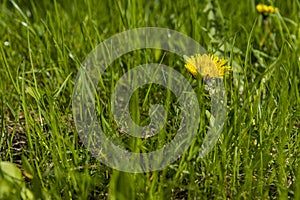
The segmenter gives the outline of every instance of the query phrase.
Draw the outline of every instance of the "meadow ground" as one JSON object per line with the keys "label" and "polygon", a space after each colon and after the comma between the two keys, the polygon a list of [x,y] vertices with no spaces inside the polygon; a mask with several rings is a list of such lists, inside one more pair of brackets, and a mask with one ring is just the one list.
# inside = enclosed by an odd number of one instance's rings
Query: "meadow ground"
{"label": "meadow ground", "polygon": [[[51,1],[0,0],[0,116],[0,160],[14,163],[21,171],[22,181],[13,182],[0,170],[0,198],[16,199],[187,199],[300,199],[300,172],[299,168],[300,142],[298,136],[300,125],[300,50],[300,4],[298,0],[285,1],[281,0],[267,1],[248,0],[236,1],[214,1],[210,0],[196,1],[157,1],[122,0],[112,1],[77,0]],[[171,139],[178,128],[176,115],[178,107],[171,92],[158,85],[146,85],[135,92],[131,99],[130,108],[132,116],[135,122],[142,125],[149,123],[148,109],[152,103],[163,103],[167,112],[167,123],[157,137],[147,140],[133,139],[118,131],[111,112],[110,99],[112,89],[123,74],[141,63],[150,62],[160,62],[172,67],[183,75],[193,86],[198,98],[201,111],[197,135],[190,146],[180,158],[162,170],[145,173],[126,173],[111,169],[92,157],[81,141],[76,130],[72,113],[72,94],[77,72],[88,53],[104,40],[116,34],[133,28],[150,26],[167,28],[184,33],[198,42],[211,53],[228,59],[234,71],[224,78],[227,100],[227,114],[222,134],[213,150],[201,160],[198,156],[200,148],[207,131],[208,119],[205,111],[210,109],[210,98],[205,90],[202,79],[194,80],[185,68],[183,59],[171,53],[147,49],[134,51],[123,56],[110,65],[99,84],[96,109],[98,118],[103,128],[115,143],[122,143],[128,148],[136,152],[156,149]],[[278,8],[275,13],[263,15],[255,9],[258,3],[264,3]],[[12,174],[17,172],[8,170]]]}

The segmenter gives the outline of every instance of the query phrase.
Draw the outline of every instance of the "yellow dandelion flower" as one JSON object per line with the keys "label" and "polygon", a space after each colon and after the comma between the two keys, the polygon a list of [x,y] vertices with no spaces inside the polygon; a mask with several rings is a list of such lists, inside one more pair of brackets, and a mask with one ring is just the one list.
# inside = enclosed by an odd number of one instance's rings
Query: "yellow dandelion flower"
{"label": "yellow dandelion flower", "polygon": [[260,13],[264,13],[265,10],[265,6],[267,5],[259,4],[256,6],[256,10]]}
{"label": "yellow dandelion flower", "polygon": [[269,5],[266,9],[266,12],[269,13],[274,13],[275,9],[274,7],[270,6]]}
{"label": "yellow dandelion flower", "polygon": [[264,4],[259,4],[256,6],[256,10],[260,13],[264,15],[271,14],[275,13],[273,12],[277,12],[280,10],[277,8],[272,6],[268,6]]}
{"label": "yellow dandelion flower", "polygon": [[225,66],[225,64],[229,61],[223,58],[221,59],[214,55],[209,55],[205,54],[201,55],[199,54],[195,54],[197,55],[185,58],[186,60],[185,68],[192,74],[195,79],[197,77],[199,72],[200,72],[201,76],[207,78],[207,77],[212,78],[222,78],[225,74],[231,70],[231,66]]}

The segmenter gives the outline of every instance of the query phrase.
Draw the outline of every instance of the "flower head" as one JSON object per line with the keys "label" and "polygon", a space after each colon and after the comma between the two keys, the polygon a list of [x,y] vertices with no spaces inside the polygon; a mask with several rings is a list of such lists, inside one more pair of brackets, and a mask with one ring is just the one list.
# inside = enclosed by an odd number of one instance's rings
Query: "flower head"
{"label": "flower head", "polygon": [[197,55],[185,58],[186,60],[185,68],[192,74],[194,78],[197,78],[199,71],[202,77],[216,78],[223,78],[223,76],[231,70],[231,66],[225,66],[225,64],[229,61],[225,59],[219,59],[217,56],[213,55],[209,55],[205,54],[201,55],[199,54],[195,54]]}
{"label": "flower head", "polygon": [[259,4],[256,6],[256,10],[260,13],[264,15],[273,14],[274,12],[278,12],[280,10],[277,8],[272,6],[268,6],[264,4]]}

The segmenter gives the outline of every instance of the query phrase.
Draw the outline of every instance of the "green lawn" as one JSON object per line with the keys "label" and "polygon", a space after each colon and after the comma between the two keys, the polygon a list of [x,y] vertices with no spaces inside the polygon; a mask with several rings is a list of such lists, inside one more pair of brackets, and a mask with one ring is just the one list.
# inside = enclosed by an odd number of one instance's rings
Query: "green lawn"
{"label": "green lawn", "polygon": [[[0,169],[0,198],[9,199],[173,199],[300,199],[300,148],[300,140],[298,136],[300,125],[300,4],[298,0],[257,1],[253,0],[232,1],[226,0],[178,1],[158,0],[152,1],[128,0],[106,1],[86,0],[42,1],[24,0],[0,0],[0,7],[0,154],[0,160],[13,163],[22,171],[22,181],[15,181],[9,178],[4,170]],[[227,112],[222,134],[211,152],[203,158],[198,157],[201,145],[208,130],[209,119],[206,114],[211,108],[209,94],[205,89],[202,78],[194,79],[184,67],[184,59],[172,53],[150,49],[138,50],[122,56],[108,67],[97,87],[96,105],[97,117],[106,135],[117,144],[136,152],[151,151],[161,147],[175,137],[178,126],[178,106],[175,95],[167,89],[155,84],[148,84],[135,91],[131,99],[129,108],[133,119],[137,124],[147,125],[150,119],[148,113],[151,104],[163,104],[167,112],[167,122],[159,134],[147,140],[132,138],[118,129],[111,112],[110,98],[114,87],[123,74],[143,63],[162,63],[172,67],[180,73],[191,83],[199,101],[200,113],[199,128],[193,142],[180,158],[162,170],[144,173],[127,173],[109,168],[93,157],[83,144],[76,129],[72,109],[72,97],[76,76],[86,56],[102,41],[118,33],[138,27],[157,27],[168,28],[183,33],[197,41],[210,53],[228,59],[233,71],[224,78],[227,100]],[[277,7],[280,11],[267,15],[257,13],[256,6],[259,2]],[[9,172],[15,174],[12,167],[8,167]]]}

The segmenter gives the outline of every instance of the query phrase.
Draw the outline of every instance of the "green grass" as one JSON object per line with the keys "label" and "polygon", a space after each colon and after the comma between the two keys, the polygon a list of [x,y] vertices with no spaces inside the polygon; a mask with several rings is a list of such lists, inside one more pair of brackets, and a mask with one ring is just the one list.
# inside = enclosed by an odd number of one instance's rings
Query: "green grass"
{"label": "green grass", "polygon": [[[234,1],[153,1],[124,0],[112,1],[68,1],[43,1],[23,0],[15,1],[1,0],[0,5],[0,117],[0,160],[15,163],[22,171],[27,187],[37,199],[173,199],[300,199],[300,172],[299,168],[300,140],[298,136],[300,125],[300,50],[300,5],[298,1],[274,1],[274,6],[278,7],[281,12],[265,18],[256,12],[255,5],[262,2],[252,0]],[[201,80],[193,80],[184,67],[183,59],[168,52],[157,54],[151,50],[140,50],[124,55],[109,67],[98,86],[97,111],[100,123],[108,135],[110,131],[115,131],[110,136],[116,143],[120,143],[134,151],[154,150],[173,138],[178,126],[176,112],[178,108],[174,95],[166,89],[155,85],[146,85],[133,94],[130,108],[133,119],[139,124],[146,125],[149,121],[148,110],[152,103],[163,103],[168,113],[168,120],[161,133],[148,141],[129,138],[125,135],[119,134],[110,109],[110,95],[116,83],[121,76],[135,66],[148,62],[160,62],[172,66],[182,74],[193,84],[198,96],[201,116],[197,135],[189,149],[179,159],[163,170],[140,174],[133,174],[117,171],[105,166],[91,156],[81,142],[75,127],[72,112],[72,94],[76,75],[84,59],[97,44],[119,32],[134,28],[148,26],[165,27],[184,33],[197,41],[210,52],[229,59],[229,64],[234,67],[233,73],[226,78],[225,83],[227,95],[227,117],[222,134],[213,150],[203,159],[198,158],[199,151],[207,130],[208,120],[205,115],[205,109],[210,109],[209,98],[206,94]],[[9,199],[21,198],[19,192]],[[264,1],[267,5],[272,1]]]}

